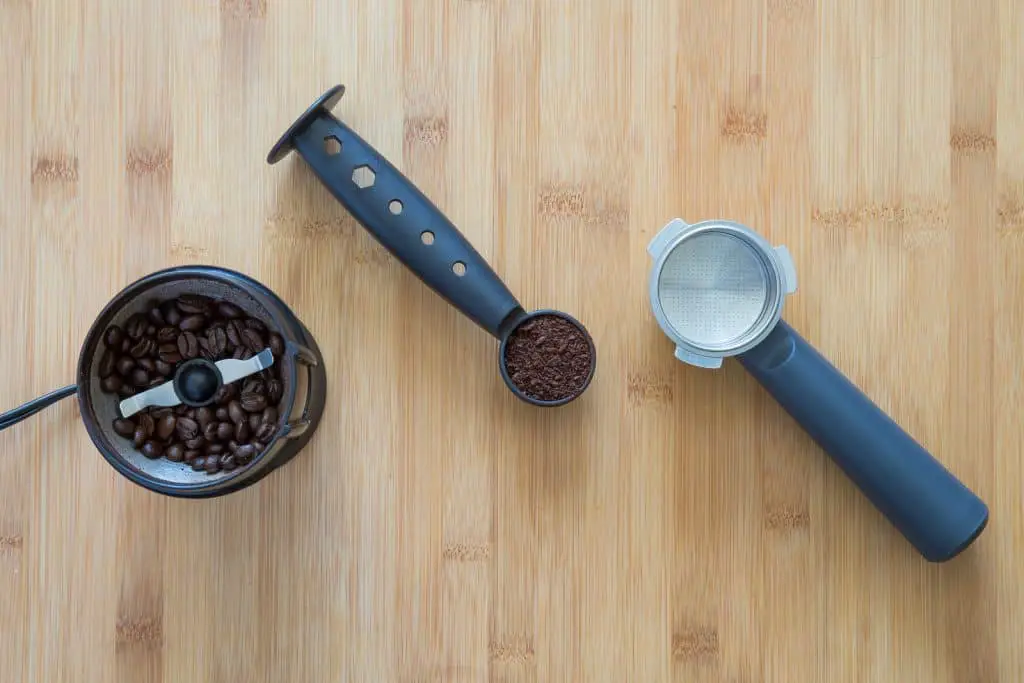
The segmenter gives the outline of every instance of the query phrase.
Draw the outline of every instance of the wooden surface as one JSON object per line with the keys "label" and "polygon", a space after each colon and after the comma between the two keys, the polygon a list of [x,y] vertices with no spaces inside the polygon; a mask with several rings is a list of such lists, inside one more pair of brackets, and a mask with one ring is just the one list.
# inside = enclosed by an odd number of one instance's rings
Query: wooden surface
{"label": "wooden surface", "polygon": [[[734,0],[730,2],[469,0],[85,2],[81,0],[0,0],[0,126],[1,404],[4,409],[71,381],[80,343],[95,315],[116,291],[147,272],[172,264],[213,263],[246,271],[279,292],[317,337],[329,368],[329,409],[313,443],[294,463],[252,489],[212,502],[169,501],[126,483],[95,452],[70,400],[0,435],[0,680],[7,681],[624,681],[1016,683],[1024,679],[1023,353],[1024,301],[1024,5],[1018,0]],[[790,247],[802,281],[786,318],[990,504],[993,522],[973,548],[946,566],[926,564],[735,363],[715,373],[681,366],[648,311],[646,243],[665,221],[735,219]],[[592,331],[599,350],[598,375],[585,398],[561,410],[539,411],[513,400],[496,373],[496,343],[427,290],[355,225],[296,158],[270,168],[263,160],[273,141],[317,95],[338,81],[349,87],[337,113],[413,178],[459,226],[528,307],[557,307],[577,315]]]}

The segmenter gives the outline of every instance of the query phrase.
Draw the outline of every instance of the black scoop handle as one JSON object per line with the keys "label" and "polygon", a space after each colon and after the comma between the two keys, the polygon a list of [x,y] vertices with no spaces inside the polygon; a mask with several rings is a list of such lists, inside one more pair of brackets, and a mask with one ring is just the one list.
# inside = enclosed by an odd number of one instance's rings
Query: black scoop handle
{"label": "black scoop handle", "polygon": [[738,357],[743,365],[831,457],[875,505],[928,561],[941,562],[952,558],[969,545],[983,530],[988,520],[987,506],[786,323],[781,321],[764,341]]}
{"label": "black scoop handle", "polygon": [[[390,252],[432,289],[472,320],[493,335],[500,338],[503,322],[513,313],[521,310],[519,303],[488,264],[447,217],[406,177],[366,141],[327,111],[320,109],[304,130],[291,139],[294,146],[335,198]],[[356,180],[365,185],[372,179],[372,185],[361,187]]]}

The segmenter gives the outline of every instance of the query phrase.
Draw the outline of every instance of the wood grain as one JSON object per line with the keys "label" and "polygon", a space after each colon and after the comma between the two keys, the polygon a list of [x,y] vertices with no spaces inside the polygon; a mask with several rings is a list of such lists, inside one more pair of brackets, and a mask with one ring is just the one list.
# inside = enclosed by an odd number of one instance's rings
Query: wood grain
{"label": "wood grain", "polygon": [[[70,381],[84,333],[105,302],[130,281],[165,265],[211,263],[246,271],[280,293],[318,338],[330,376],[327,414],[314,441],[296,462],[249,490],[209,502],[170,501],[127,484],[96,454],[70,400],[0,434],[0,675],[2,681],[623,681],[1016,683],[1024,678],[1024,438],[1021,340],[1024,326],[1024,5],[1016,0],[735,0],[731,2],[475,0],[85,2],[81,0],[0,0],[0,68],[6,87],[0,102],[0,266],[3,279],[0,407],[8,408]],[[787,304],[786,318],[990,504],[993,522],[975,546],[948,565],[927,565],[737,364],[712,373],[679,365],[648,311],[646,243],[663,224],[676,217],[737,219],[790,247],[802,288]],[[337,113],[407,173],[461,228],[527,306],[563,308],[584,320],[599,346],[598,374],[586,397],[560,410],[535,410],[512,399],[496,373],[496,343],[446,305],[369,238],[294,158],[271,168],[263,160],[274,139],[326,86],[349,86]]]}

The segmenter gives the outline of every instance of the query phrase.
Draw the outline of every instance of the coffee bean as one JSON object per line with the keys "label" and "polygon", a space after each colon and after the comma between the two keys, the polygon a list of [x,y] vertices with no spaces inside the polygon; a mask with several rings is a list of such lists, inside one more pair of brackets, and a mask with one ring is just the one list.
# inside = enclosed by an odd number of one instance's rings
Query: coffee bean
{"label": "coffee bean", "polygon": [[254,438],[258,441],[265,443],[270,442],[276,433],[278,428],[276,424],[267,422],[261,424],[254,434]]}
{"label": "coffee bean", "polygon": [[205,457],[200,456],[193,459],[190,463],[193,470],[198,471],[204,469],[205,465]]}
{"label": "coffee bean", "polygon": [[167,325],[174,327],[177,327],[180,323],[183,317],[179,310],[174,306],[171,306],[165,310],[164,315]]}
{"label": "coffee bean", "polygon": [[133,446],[137,449],[141,447],[146,440],[147,436],[143,428],[140,426],[135,429],[133,436]]}
{"label": "coffee bean", "polygon": [[254,433],[259,429],[262,422],[262,413],[256,413],[248,416],[248,422],[250,426],[250,431]]}
{"label": "coffee bean", "polygon": [[185,455],[185,451],[183,447],[180,443],[174,443],[167,448],[164,454],[167,459],[172,462],[180,462],[184,460]]}
{"label": "coffee bean", "polygon": [[285,347],[283,338],[278,333],[272,333],[269,335],[268,344],[270,349],[275,358],[281,357],[284,353]]}
{"label": "coffee bean", "polygon": [[190,418],[198,421],[198,413],[196,408],[186,406],[185,415]]}
{"label": "coffee bean", "polygon": [[247,464],[252,461],[256,453],[255,447],[249,443],[238,447],[234,454],[235,459],[238,464],[243,465]]}
{"label": "coffee bean", "polygon": [[187,417],[181,417],[177,420],[176,431],[179,437],[184,441],[188,441],[197,438],[199,434],[199,424],[194,420]]}
{"label": "coffee bean", "polygon": [[260,321],[256,319],[252,318],[245,319],[245,327],[258,332],[262,332],[266,331],[266,326]]}
{"label": "coffee bean", "polygon": [[155,366],[156,372],[165,377],[169,377],[173,371],[173,366],[169,363],[166,362],[161,359],[155,360]]}
{"label": "coffee bean", "polygon": [[190,462],[196,458],[200,455],[200,451],[196,450],[185,450],[184,453],[184,458],[185,462]]}
{"label": "coffee bean", "polygon": [[254,354],[260,352],[265,346],[262,337],[258,331],[254,329],[248,328],[242,331],[242,341],[245,347],[249,349]]}
{"label": "coffee bean", "polygon": [[153,387],[158,386],[164,383],[165,379],[158,376],[156,376],[151,378],[150,382],[148,383],[147,387]]}
{"label": "coffee bean", "polygon": [[198,356],[199,351],[198,338],[190,331],[186,331],[179,335],[177,339],[177,346],[179,354],[186,359],[191,359]]}
{"label": "coffee bean", "polygon": [[105,379],[114,373],[116,357],[109,348],[102,353],[98,367],[98,372],[101,379]]}
{"label": "coffee bean", "polygon": [[235,440],[231,440],[228,444],[228,450],[232,453],[236,452],[239,447],[239,445]]}
{"label": "coffee bean", "polygon": [[222,441],[228,440],[235,432],[235,425],[230,422],[221,422],[218,427],[217,434],[217,438]]}
{"label": "coffee bean", "polygon": [[208,407],[200,407],[196,413],[196,418],[201,428],[205,429],[208,424],[214,420],[214,411]]}
{"label": "coffee bean", "polygon": [[211,456],[207,458],[205,463],[204,468],[207,473],[212,474],[217,473],[220,469],[219,458]]}
{"label": "coffee bean", "polygon": [[220,327],[210,328],[207,336],[210,350],[218,357],[224,354],[227,348],[227,337],[224,328]]}
{"label": "coffee bean", "polygon": [[203,430],[203,434],[204,438],[208,441],[216,441],[218,438],[218,433],[219,423],[215,422],[210,422]]}
{"label": "coffee bean", "polygon": [[257,393],[250,392],[241,394],[240,403],[243,409],[250,413],[255,412],[261,412],[267,407],[267,401],[265,396]]}
{"label": "coffee bean", "polygon": [[117,392],[122,398],[126,398],[132,396],[136,393],[136,389],[128,384],[122,384]]}
{"label": "coffee bean", "polygon": [[224,405],[234,399],[238,394],[237,387],[233,384],[225,384],[218,389],[214,396],[214,401],[220,405]]}
{"label": "coffee bean", "polygon": [[202,448],[205,444],[205,439],[200,436],[196,437],[196,438],[185,441],[185,445],[187,449],[193,450],[197,450]]}
{"label": "coffee bean", "polygon": [[119,349],[124,339],[124,334],[120,327],[113,325],[107,329],[104,337],[104,341],[107,347],[115,351]]}
{"label": "coffee bean", "polygon": [[179,332],[177,328],[167,326],[160,329],[157,334],[157,340],[161,345],[176,342]]}
{"label": "coffee bean", "polygon": [[126,438],[133,436],[136,427],[135,423],[130,419],[118,418],[113,421],[113,428],[116,434]]}
{"label": "coffee bean", "polygon": [[138,426],[143,429],[147,439],[153,435],[156,425],[152,416],[147,413],[140,413],[137,419]]}
{"label": "coffee bean", "polygon": [[235,426],[235,439],[240,442],[244,442],[248,440],[251,434],[251,429],[248,421],[242,421]]}
{"label": "coffee bean", "polygon": [[263,380],[256,378],[250,378],[245,381],[243,385],[242,392],[243,394],[248,393],[257,393],[262,394],[265,390]]}
{"label": "coffee bean", "polygon": [[270,403],[276,405],[283,399],[283,385],[281,381],[277,379],[270,379],[266,385],[266,391],[267,397]]}
{"label": "coffee bean", "polygon": [[157,328],[154,324],[149,324],[146,328],[145,334],[149,336],[152,336],[156,334]]}
{"label": "coffee bean", "polygon": [[178,350],[177,343],[168,343],[160,346],[158,350],[158,356],[160,360],[169,365],[173,365],[181,361],[182,357]]}
{"label": "coffee bean", "polygon": [[156,344],[151,338],[141,338],[131,347],[130,352],[131,356],[137,359],[150,355],[156,352],[157,348]]}
{"label": "coffee bean", "polygon": [[233,400],[228,405],[227,410],[231,421],[237,424],[242,422],[247,419],[246,415],[239,402]]}
{"label": "coffee bean", "polygon": [[230,420],[229,411],[225,408],[219,408],[216,410],[215,417],[220,421]]}
{"label": "coffee bean", "polygon": [[126,322],[125,331],[128,337],[134,341],[142,338],[148,325],[146,318],[140,314],[135,314]]}
{"label": "coffee bean", "polygon": [[166,322],[162,312],[159,307],[153,307],[149,312],[149,319],[152,324],[158,327],[162,327],[166,325]]}
{"label": "coffee bean", "polygon": [[144,456],[150,459],[157,459],[163,454],[163,447],[159,443],[150,440],[145,442],[142,447],[141,450]]}
{"label": "coffee bean", "polygon": [[265,450],[267,446],[262,442],[255,440],[251,442],[257,454],[261,453]]}
{"label": "coffee bean", "polygon": [[205,453],[209,455],[209,454],[218,455],[224,453],[226,447],[222,444],[208,443],[204,448]]}
{"label": "coffee bean", "polygon": [[217,360],[217,356],[210,346],[207,337],[199,337],[198,339],[200,350],[200,356],[208,360],[213,361]]}
{"label": "coffee bean", "polygon": [[209,308],[210,300],[203,296],[192,294],[182,294],[176,301],[176,305],[179,310],[186,315],[199,314],[205,314]]}
{"label": "coffee bean", "polygon": [[217,312],[220,317],[231,320],[233,319],[240,318],[243,314],[242,310],[238,307],[225,301],[220,301],[217,306]]}
{"label": "coffee bean", "polygon": [[226,454],[221,457],[219,463],[222,470],[228,472],[232,471],[237,468],[237,464],[235,458],[233,454]]}
{"label": "coffee bean", "polygon": [[126,377],[130,375],[136,364],[134,359],[129,356],[122,356],[116,360],[115,366],[117,371],[121,376]]}
{"label": "coffee bean", "polygon": [[247,354],[250,359],[251,357],[251,353],[248,349],[243,346],[237,346],[232,353],[232,358],[238,360],[247,360]]}
{"label": "coffee bean", "polygon": [[179,417],[187,415],[190,411],[189,406],[183,404],[175,407],[174,410],[175,414],[179,416]]}
{"label": "coffee bean", "polygon": [[161,440],[166,440],[170,438],[175,431],[177,420],[174,415],[167,415],[159,419],[156,428],[156,435]]}
{"label": "coffee bean", "polygon": [[169,415],[173,415],[174,413],[172,408],[168,407],[164,407],[151,410],[150,413],[154,420],[158,421]]}
{"label": "coffee bean", "polygon": [[261,421],[264,423],[268,423],[275,424],[278,419],[278,414],[277,409],[269,405],[262,413]]}
{"label": "coffee bean", "polygon": [[230,320],[225,327],[225,332],[230,346],[236,347],[242,344],[241,334],[244,329],[244,325],[237,320]]}
{"label": "coffee bean", "polygon": [[204,315],[198,314],[200,315],[191,315],[182,319],[177,327],[183,331],[194,332],[202,329],[205,324],[206,319]]}
{"label": "coffee bean", "polygon": [[151,373],[155,372],[155,363],[152,359],[148,358],[142,358],[137,361],[137,365],[148,372]]}
{"label": "coffee bean", "polygon": [[116,393],[122,388],[122,379],[116,375],[112,375],[102,380],[101,385],[102,390],[107,393]]}
{"label": "coffee bean", "polygon": [[137,387],[146,387],[150,381],[149,373],[141,367],[137,367],[132,373],[131,378],[132,383]]}

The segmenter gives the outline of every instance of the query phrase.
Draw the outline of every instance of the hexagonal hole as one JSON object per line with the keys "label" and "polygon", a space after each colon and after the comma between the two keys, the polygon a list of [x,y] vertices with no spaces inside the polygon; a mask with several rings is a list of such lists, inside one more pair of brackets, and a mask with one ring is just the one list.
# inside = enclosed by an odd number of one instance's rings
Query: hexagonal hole
{"label": "hexagonal hole", "polygon": [[324,139],[324,148],[326,153],[331,156],[341,153],[342,145],[339,139],[333,136],[329,136]]}
{"label": "hexagonal hole", "polygon": [[352,175],[352,180],[361,190],[372,186],[375,182],[375,173],[372,168],[366,165],[362,165],[355,168]]}

